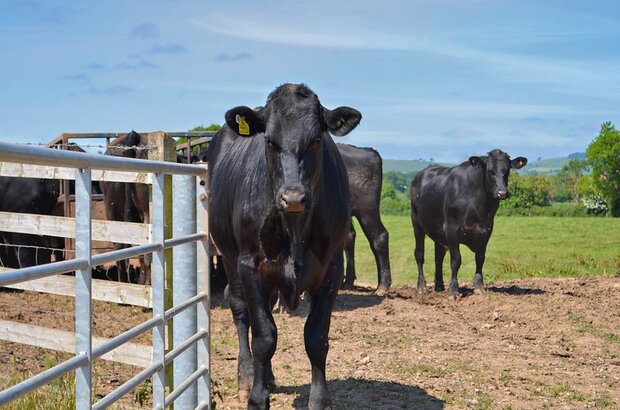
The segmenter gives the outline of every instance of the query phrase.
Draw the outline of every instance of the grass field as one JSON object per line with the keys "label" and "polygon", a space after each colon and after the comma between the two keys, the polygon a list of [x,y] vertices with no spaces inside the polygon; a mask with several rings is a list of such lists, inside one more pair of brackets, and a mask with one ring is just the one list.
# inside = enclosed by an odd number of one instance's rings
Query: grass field
{"label": "grass field", "polygon": [[[483,273],[487,284],[500,280],[520,278],[607,275],[620,275],[620,218],[564,218],[542,217],[496,217],[494,231],[488,246]],[[417,281],[417,270],[413,254],[414,244],[412,225],[409,216],[385,216],[381,217],[390,235],[390,260],[394,285],[415,285]],[[377,285],[376,266],[367,241],[356,222],[357,237],[356,248],[356,269],[358,282]],[[461,246],[462,265],[459,271],[459,280],[471,282],[475,269],[474,255],[466,246]],[[434,243],[427,237],[425,248],[425,276],[428,283],[432,283],[434,272]],[[449,279],[449,253],[444,260],[444,276]]]}

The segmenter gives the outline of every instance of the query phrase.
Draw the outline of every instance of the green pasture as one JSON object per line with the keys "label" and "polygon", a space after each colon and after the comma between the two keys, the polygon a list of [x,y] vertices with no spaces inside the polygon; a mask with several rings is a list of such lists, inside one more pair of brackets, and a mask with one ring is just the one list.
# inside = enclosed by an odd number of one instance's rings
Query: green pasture
{"label": "green pasture", "polygon": [[[486,284],[501,280],[522,278],[606,275],[620,275],[620,218],[552,217],[499,217],[495,218],[495,228],[489,243],[483,272]],[[414,244],[413,232],[410,217],[383,215],[382,220],[390,236],[390,260],[394,285],[415,285],[417,281],[417,270],[413,254]],[[377,285],[376,265],[367,241],[356,221],[357,238],[355,254],[356,260],[357,282]],[[475,271],[474,255],[467,247],[461,245],[462,265],[459,271],[459,280],[471,282]],[[434,275],[434,243],[427,237],[425,245],[425,276],[428,283],[432,283]],[[449,279],[449,253],[444,260],[444,278]]]}

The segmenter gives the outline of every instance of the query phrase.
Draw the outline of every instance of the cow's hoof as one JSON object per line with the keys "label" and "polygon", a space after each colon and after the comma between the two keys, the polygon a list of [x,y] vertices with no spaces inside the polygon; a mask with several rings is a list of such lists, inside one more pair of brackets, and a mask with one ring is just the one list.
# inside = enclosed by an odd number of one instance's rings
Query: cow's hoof
{"label": "cow's hoof", "polygon": [[247,405],[248,404],[249,392],[250,394],[249,390],[239,390],[238,393],[239,404]]}
{"label": "cow's hoof", "polygon": [[434,286],[434,290],[437,292],[441,292],[445,291],[445,286],[442,284],[438,284],[440,285],[435,284]]}
{"label": "cow's hoof", "polygon": [[428,293],[428,290],[426,286],[419,286],[417,287],[417,291],[419,294],[423,294]]}
{"label": "cow's hoof", "polygon": [[457,293],[450,293],[449,297],[451,300],[458,301],[461,297],[460,293],[456,292]]}
{"label": "cow's hoof", "polygon": [[350,290],[354,289],[354,285],[353,282],[349,282],[347,281],[342,283],[341,288],[343,290]]}
{"label": "cow's hoof", "polygon": [[331,400],[327,399],[323,404],[320,404],[309,402],[308,406],[308,410],[332,410]]}
{"label": "cow's hoof", "polygon": [[376,289],[375,294],[376,295],[380,297],[384,297],[387,293],[388,291],[389,290],[383,287],[380,287]]}
{"label": "cow's hoof", "polygon": [[478,288],[474,288],[473,293],[477,295],[481,295],[485,293],[484,288],[480,287],[476,287]]}

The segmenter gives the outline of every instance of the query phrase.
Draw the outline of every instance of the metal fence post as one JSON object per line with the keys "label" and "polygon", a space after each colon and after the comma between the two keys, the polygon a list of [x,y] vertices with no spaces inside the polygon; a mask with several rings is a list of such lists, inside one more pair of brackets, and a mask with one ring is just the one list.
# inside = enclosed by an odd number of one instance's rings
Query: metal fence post
{"label": "metal fence post", "polygon": [[[201,176],[196,177],[196,228],[197,232],[203,232],[208,235],[200,241],[196,243],[197,255],[197,292],[203,292],[208,296],[197,305],[197,328],[199,332],[203,330],[207,330],[207,336],[197,342],[197,368],[206,368],[207,370],[197,381],[199,408],[211,409],[210,359],[210,274],[209,252],[208,219],[208,192],[209,188],[208,183],[208,174],[207,172]],[[206,168],[206,164],[197,164],[202,165]]]}
{"label": "metal fence post", "polygon": [[[163,321],[153,329],[153,352],[152,363],[162,362],[162,366],[153,377],[153,407],[164,408],[166,380],[166,373],[164,364],[165,352],[165,322]],[[162,246],[165,238],[164,231],[164,202],[165,174],[161,173],[154,175],[152,186],[152,243],[160,242]],[[163,319],[165,308],[165,250],[163,249],[153,254],[152,269],[152,289],[153,317],[158,317]]]}
{"label": "metal fence post", "polygon": [[[174,237],[186,235],[194,233],[196,228],[196,200],[195,177],[180,175],[173,175],[173,227]],[[174,247],[173,254],[173,302],[175,306],[196,295],[196,246],[192,242]],[[196,333],[196,306],[193,306],[173,319],[173,335],[174,347],[177,347]],[[179,386],[196,371],[197,362],[196,355],[196,346],[194,345],[174,360],[174,384],[175,388]],[[197,403],[197,393],[195,382],[175,401],[175,405],[182,409],[195,408]]]}
{"label": "metal fence post", "polygon": [[92,363],[91,359],[92,349],[92,283],[91,260],[91,193],[92,189],[90,168],[76,169],[75,180],[76,210],[75,214],[76,230],[76,258],[88,259],[88,266],[84,269],[76,271],[76,292],[75,315],[76,347],[76,355],[84,355],[89,359],[86,364],[76,370],[76,410],[91,409],[92,401]]}

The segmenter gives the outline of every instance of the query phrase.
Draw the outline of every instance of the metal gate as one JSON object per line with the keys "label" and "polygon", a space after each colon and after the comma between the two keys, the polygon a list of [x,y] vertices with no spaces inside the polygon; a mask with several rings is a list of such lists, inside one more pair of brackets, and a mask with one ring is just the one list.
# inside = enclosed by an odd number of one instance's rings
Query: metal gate
{"label": "metal gate", "polygon": [[[0,142],[0,170],[7,162],[21,164],[18,175],[32,177],[74,179],[76,203],[74,236],[76,243],[75,259],[4,272],[0,272],[0,287],[75,271],[75,356],[33,377],[0,392],[0,406],[9,402],[72,371],[76,371],[76,409],[105,409],[152,376],[153,394],[153,408],[165,408],[174,402],[177,409],[206,408],[211,407],[210,384],[209,318],[210,298],[208,263],[207,188],[207,165],[190,165],[89,154],[4,143]],[[93,345],[92,318],[93,291],[91,273],[94,266],[146,254],[152,254],[152,319],[98,345]],[[93,223],[91,216],[91,180],[109,180],[112,173],[111,180],[129,181],[133,179],[152,184],[152,198],[150,239],[143,244],[97,255],[92,255]],[[92,403],[92,362],[148,330],[152,330],[152,358],[148,367],[97,402]],[[174,247],[173,307],[165,309],[167,286],[165,278],[166,263],[165,250]],[[166,202],[167,176],[172,174],[174,235],[166,239]],[[165,346],[167,322],[174,317],[174,346],[166,353]],[[174,390],[166,392],[168,382],[165,367],[173,362],[174,374]],[[36,228],[39,235],[59,235],[42,226]]]}

